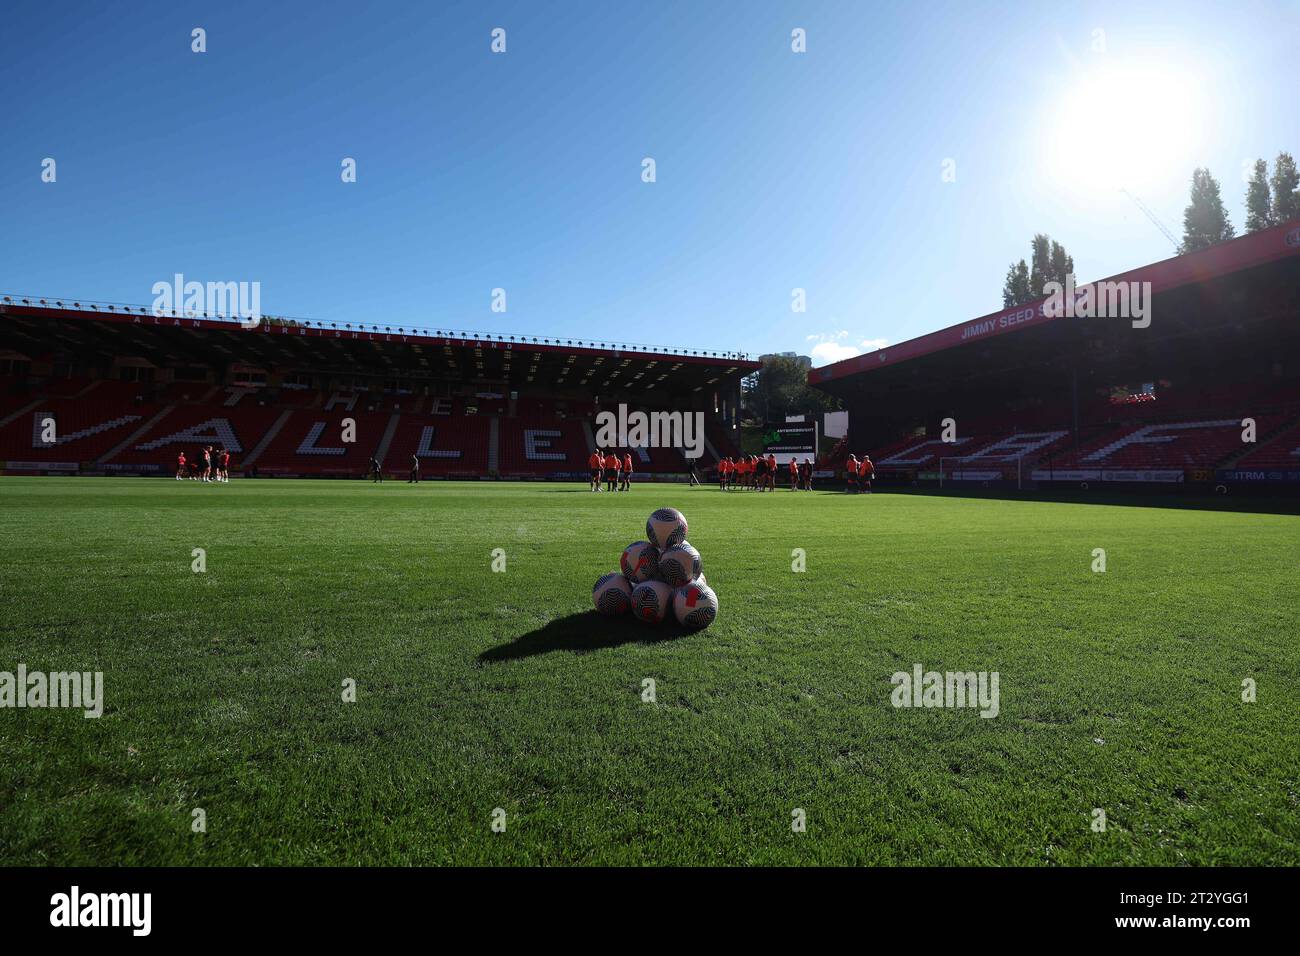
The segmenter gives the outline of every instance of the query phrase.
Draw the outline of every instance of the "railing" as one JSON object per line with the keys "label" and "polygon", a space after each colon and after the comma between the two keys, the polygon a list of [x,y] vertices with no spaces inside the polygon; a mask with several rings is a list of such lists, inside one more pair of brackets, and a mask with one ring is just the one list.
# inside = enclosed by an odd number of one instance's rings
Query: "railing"
{"label": "railing", "polygon": [[[736,351],[691,349],[635,343],[488,333],[469,330],[435,328],[431,326],[382,326],[362,323],[332,322],[280,315],[262,315],[262,326],[303,328],[406,335],[460,340],[466,342],[493,342],[524,346],[539,345],[596,349],[612,352],[632,352],[745,361],[751,361],[747,353]],[[120,314],[203,320],[234,325],[247,322],[238,315],[180,310],[159,310],[136,304],[20,295],[0,293],[0,305],[48,308],[97,314]]]}

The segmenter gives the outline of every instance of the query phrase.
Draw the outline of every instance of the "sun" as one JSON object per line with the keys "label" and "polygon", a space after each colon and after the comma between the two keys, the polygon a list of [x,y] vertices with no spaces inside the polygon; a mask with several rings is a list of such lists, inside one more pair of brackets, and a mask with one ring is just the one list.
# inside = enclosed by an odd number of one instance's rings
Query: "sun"
{"label": "sun", "polygon": [[1045,144],[1048,169],[1052,179],[1086,193],[1142,188],[1153,183],[1185,178],[1195,164],[1206,120],[1205,101],[1195,77],[1169,66],[1113,67],[1106,65],[1078,74],[1070,87],[1048,105],[1048,115],[1042,125],[1048,131]]}

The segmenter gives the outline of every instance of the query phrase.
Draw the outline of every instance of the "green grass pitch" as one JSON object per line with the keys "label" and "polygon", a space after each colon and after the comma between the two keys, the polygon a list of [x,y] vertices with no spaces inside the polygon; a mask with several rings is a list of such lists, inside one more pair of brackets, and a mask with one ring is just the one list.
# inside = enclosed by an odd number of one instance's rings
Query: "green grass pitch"
{"label": "green grass pitch", "polygon": [[[1300,864],[1300,518],[1289,515],[907,495],[765,494],[640,485],[629,494],[592,494],[576,485],[239,481],[223,486],[138,479],[0,478],[0,670],[103,671],[106,705],[98,721],[71,710],[0,709],[0,862],[7,864]],[[590,589],[660,505],[683,510],[722,610],[709,630],[686,636],[626,619],[591,621]],[[974,710],[893,708],[891,674],[923,668],[1000,673],[1000,714],[987,720]],[[206,549],[206,573],[192,571],[194,548]],[[792,572],[793,549],[806,551],[806,572]],[[1106,549],[1106,572],[1092,572],[1095,548]],[[356,702],[343,702],[343,680],[356,680]],[[1256,681],[1257,701],[1242,702],[1245,679]],[[642,701],[645,678],[656,681],[655,703]],[[206,813],[206,832],[193,832],[194,809]],[[1106,831],[1093,831],[1094,808],[1106,812]],[[505,810],[505,832],[492,830],[495,809]],[[499,547],[507,570],[490,570]]]}

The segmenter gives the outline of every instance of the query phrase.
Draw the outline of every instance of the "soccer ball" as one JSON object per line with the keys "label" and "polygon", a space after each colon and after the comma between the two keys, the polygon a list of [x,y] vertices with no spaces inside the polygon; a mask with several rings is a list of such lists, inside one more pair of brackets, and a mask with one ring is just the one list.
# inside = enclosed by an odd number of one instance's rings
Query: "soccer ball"
{"label": "soccer ball", "polygon": [[687,520],[680,512],[672,508],[662,508],[654,512],[646,522],[646,535],[650,543],[662,550],[674,547],[686,539],[688,528]]}
{"label": "soccer ball", "polygon": [[633,616],[647,623],[661,623],[666,615],[672,602],[672,589],[664,582],[651,580],[640,583],[632,591],[631,600]]}
{"label": "soccer ball", "polygon": [[658,577],[659,550],[649,542],[641,541],[629,545],[623,552],[620,562],[621,571],[629,582],[636,584]]}
{"label": "soccer ball", "polygon": [[596,610],[605,615],[614,616],[626,613],[631,606],[632,587],[624,576],[616,571],[602,576],[596,583],[593,589],[593,603]]}
{"label": "soccer ball", "polygon": [[716,618],[718,611],[718,599],[716,593],[705,584],[696,581],[676,590],[673,595],[673,610],[679,624],[694,630],[700,630],[708,627]]}
{"label": "soccer ball", "polygon": [[674,588],[683,586],[695,580],[701,572],[701,557],[698,551],[687,542],[683,542],[662,552],[659,557],[659,578]]}

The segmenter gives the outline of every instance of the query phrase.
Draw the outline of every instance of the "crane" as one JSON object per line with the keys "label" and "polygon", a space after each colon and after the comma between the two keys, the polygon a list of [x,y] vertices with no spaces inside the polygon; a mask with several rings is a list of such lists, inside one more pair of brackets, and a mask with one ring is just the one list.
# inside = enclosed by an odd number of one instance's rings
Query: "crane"
{"label": "crane", "polygon": [[1168,228],[1163,223],[1146,205],[1142,200],[1126,188],[1121,187],[1120,191],[1130,198],[1133,202],[1173,245],[1176,251],[1180,251],[1180,245]]}

